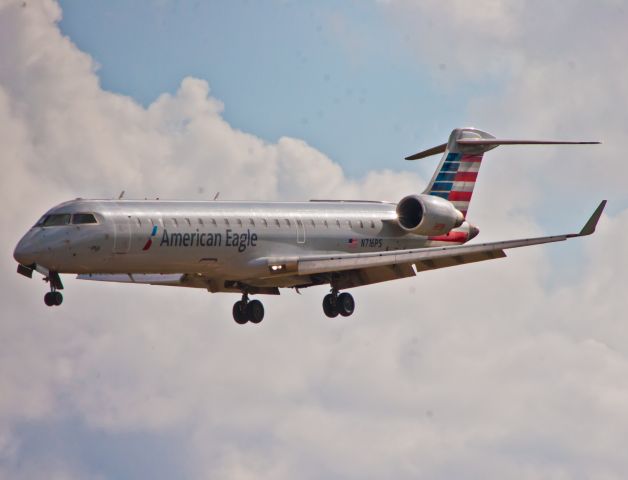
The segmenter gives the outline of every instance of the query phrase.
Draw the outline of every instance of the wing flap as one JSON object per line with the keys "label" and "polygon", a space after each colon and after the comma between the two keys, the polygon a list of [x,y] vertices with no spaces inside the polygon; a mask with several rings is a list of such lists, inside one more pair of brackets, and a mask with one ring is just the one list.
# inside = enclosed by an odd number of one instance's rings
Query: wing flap
{"label": "wing flap", "polygon": [[398,264],[396,265],[391,265],[358,269],[346,271],[340,274],[336,283],[338,288],[343,289],[366,285],[404,278],[415,276],[416,274],[411,264]]}
{"label": "wing flap", "polygon": [[420,261],[414,264],[417,272],[443,268],[478,262],[506,257],[504,250],[499,249],[482,252],[462,254],[439,258],[432,260],[426,260]]}

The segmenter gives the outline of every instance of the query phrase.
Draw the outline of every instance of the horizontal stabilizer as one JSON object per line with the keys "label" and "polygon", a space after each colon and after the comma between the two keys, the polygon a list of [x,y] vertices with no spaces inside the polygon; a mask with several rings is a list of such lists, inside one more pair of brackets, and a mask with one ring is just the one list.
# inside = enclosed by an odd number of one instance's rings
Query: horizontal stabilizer
{"label": "horizontal stabilizer", "polygon": [[504,145],[526,145],[530,144],[549,145],[555,144],[557,145],[580,144],[599,144],[602,142],[596,141],[570,141],[548,140],[527,140],[505,139],[470,138],[457,139],[458,145],[489,145],[493,146]]}
{"label": "horizontal stabilizer", "polygon": [[447,152],[452,153],[464,153],[476,155],[495,148],[500,145],[582,145],[599,144],[599,141],[565,141],[561,140],[499,139],[488,133],[471,127],[454,129],[451,133],[448,142],[425,150],[404,158],[407,160],[415,160],[425,158],[430,156]]}
{"label": "horizontal stabilizer", "polygon": [[407,160],[415,160],[425,158],[437,154],[443,153],[447,146],[447,142],[442,144],[423,151],[404,158]]}

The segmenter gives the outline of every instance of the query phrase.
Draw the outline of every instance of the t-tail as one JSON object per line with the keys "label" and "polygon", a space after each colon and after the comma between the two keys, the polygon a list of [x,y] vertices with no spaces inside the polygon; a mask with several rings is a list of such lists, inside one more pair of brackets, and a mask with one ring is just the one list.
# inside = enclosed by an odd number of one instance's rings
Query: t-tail
{"label": "t-tail", "polygon": [[498,139],[486,132],[473,128],[457,128],[451,132],[448,142],[410,156],[405,160],[415,160],[442,153],[443,156],[431,180],[423,193],[440,197],[448,200],[466,217],[483,157],[484,153],[500,145],[539,144],[597,144],[601,142],[594,141],[524,140]]}

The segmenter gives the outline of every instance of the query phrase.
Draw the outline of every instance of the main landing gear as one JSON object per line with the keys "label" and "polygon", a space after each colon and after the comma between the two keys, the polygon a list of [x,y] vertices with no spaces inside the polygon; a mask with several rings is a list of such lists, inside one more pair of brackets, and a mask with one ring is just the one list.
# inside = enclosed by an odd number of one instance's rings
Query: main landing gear
{"label": "main landing gear", "polygon": [[264,317],[264,308],[262,303],[258,300],[248,300],[248,293],[244,293],[241,300],[235,303],[233,307],[233,317],[237,324],[245,324],[249,322],[256,324],[260,323]]}
{"label": "main landing gear", "polygon": [[323,308],[325,315],[331,318],[337,317],[339,315],[347,317],[353,314],[355,307],[355,302],[351,294],[344,292],[339,295],[337,289],[332,289],[331,293],[325,296],[323,300]]}
{"label": "main landing gear", "polygon": [[[326,316],[333,318],[339,315],[346,317],[351,316],[355,309],[355,302],[352,295],[346,292],[340,293],[336,288],[332,288],[331,292],[324,297],[323,302],[323,309]],[[234,303],[232,312],[235,322],[242,325],[250,322],[256,324],[260,323],[264,317],[264,308],[262,303],[258,300],[249,300],[248,293],[244,292],[241,300]]]}

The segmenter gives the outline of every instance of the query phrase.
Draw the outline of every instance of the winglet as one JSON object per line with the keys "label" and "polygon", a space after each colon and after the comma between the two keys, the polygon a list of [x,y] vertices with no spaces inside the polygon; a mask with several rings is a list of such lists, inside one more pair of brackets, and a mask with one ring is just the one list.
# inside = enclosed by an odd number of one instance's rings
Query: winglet
{"label": "winglet", "polygon": [[591,216],[580,232],[577,236],[585,236],[593,234],[595,231],[596,226],[606,205],[607,201],[603,200]]}

